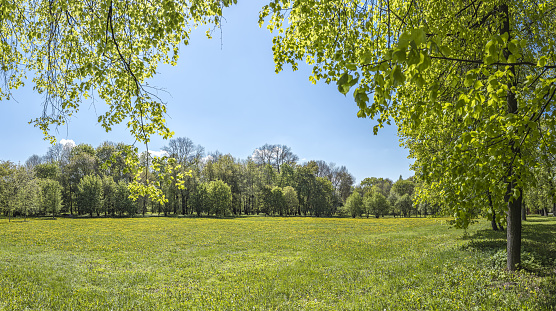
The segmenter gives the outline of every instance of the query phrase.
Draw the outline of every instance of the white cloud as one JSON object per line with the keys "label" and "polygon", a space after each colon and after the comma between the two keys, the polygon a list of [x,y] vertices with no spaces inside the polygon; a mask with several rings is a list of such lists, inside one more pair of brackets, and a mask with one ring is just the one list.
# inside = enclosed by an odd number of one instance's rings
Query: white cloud
{"label": "white cloud", "polygon": [[61,141],[60,139],[60,144],[63,145],[68,145],[75,148],[76,144],[73,140],[69,139],[62,139]]}
{"label": "white cloud", "polygon": [[162,157],[170,155],[165,151],[161,151],[163,150],[159,151],[149,150],[149,153],[153,156],[158,157]]}

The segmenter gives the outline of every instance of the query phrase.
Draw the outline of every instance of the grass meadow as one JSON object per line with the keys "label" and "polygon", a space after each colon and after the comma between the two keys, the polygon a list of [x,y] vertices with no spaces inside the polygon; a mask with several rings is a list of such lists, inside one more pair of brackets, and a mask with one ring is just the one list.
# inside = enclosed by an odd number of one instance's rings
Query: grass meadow
{"label": "grass meadow", "polygon": [[26,222],[0,219],[0,310],[313,310],[556,310],[556,218],[531,217],[524,224],[524,269],[517,273],[505,272],[505,233],[492,231],[484,220],[464,232],[448,227],[446,219],[422,218],[400,219],[389,218],[383,219],[245,217],[225,219],[146,217],[148,218],[32,219]]}

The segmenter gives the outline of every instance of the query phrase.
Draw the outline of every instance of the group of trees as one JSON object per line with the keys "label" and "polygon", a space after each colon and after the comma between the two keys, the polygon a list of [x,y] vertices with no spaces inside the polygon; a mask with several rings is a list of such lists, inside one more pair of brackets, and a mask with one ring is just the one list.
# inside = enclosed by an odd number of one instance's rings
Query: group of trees
{"label": "group of trees", "polygon": [[377,218],[387,215],[409,217],[413,214],[419,214],[420,216],[435,215],[440,212],[439,206],[435,206],[428,204],[413,204],[415,188],[416,185],[413,177],[404,180],[401,176],[394,184],[390,179],[372,177],[364,179],[351,195],[347,199],[345,206],[345,212],[353,217],[366,215],[367,219],[371,214]]}
{"label": "group of trees", "polygon": [[[298,158],[288,146],[267,144],[254,150],[252,156],[245,160],[237,159],[230,155],[217,152],[204,156],[204,149],[187,138],[171,139],[165,150],[168,156],[154,159],[156,165],[164,169],[150,173],[157,180],[161,180],[160,187],[167,201],[165,204],[150,202],[153,212],[168,214],[231,214],[235,215],[264,213],[268,215],[302,215],[325,216],[334,215],[350,193],[355,180],[344,166],[338,167],[334,164],[321,161],[314,161],[298,164]],[[229,195],[217,195],[217,188],[228,188]],[[184,177],[178,178],[180,171]]]}
{"label": "group of trees", "polygon": [[[281,145],[265,145],[256,149],[248,159],[242,160],[217,152],[206,155],[203,147],[195,144],[188,138],[171,139],[163,149],[166,155],[162,157],[153,157],[145,152],[138,156],[140,162],[147,169],[141,172],[138,180],[156,186],[165,199],[161,201],[146,195],[135,196],[135,200],[131,199],[130,183],[133,178],[125,160],[126,153],[130,150],[123,145],[106,142],[95,148],[89,145],[56,144],[43,156],[33,155],[21,166],[8,161],[0,161],[0,208],[5,215],[56,215],[60,213],[95,216],[106,215],[118,216],[151,213],[170,215],[237,215],[246,214],[330,216],[336,214],[352,191],[355,180],[345,167],[322,161],[311,161],[301,164],[297,163],[298,157],[292,153],[289,147]],[[156,169],[145,166],[148,160]]]}

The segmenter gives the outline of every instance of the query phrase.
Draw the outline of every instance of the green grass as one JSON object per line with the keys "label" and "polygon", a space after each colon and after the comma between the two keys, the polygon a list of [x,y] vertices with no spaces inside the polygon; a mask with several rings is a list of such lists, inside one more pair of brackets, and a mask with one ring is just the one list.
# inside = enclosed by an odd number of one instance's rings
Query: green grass
{"label": "green grass", "polygon": [[181,310],[185,309],[212,310],[526,310],[554,310],[556,293],[556,218],[534,217],[524,224],[525,270],[517,273],[503,271],[505,242],[504,233],[492,232],[485,221],[472,226],[464,237],[463,231],[449,228],[442,219],[362,219],[246,217],[231,219],[159,218],[153,217],[125,219],[32,219],[27,222],[11,222],[0,218],[0,310]]}

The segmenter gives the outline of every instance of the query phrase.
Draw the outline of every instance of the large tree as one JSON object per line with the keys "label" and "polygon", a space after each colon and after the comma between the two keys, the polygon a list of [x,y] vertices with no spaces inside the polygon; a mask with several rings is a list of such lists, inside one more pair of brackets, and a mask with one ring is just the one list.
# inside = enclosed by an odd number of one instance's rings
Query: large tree
{"label": "large tree", "polygon": [[266,144],[256,149],[255,149],[252,155],[252,159],[257,163],[263,165],[269,164],[274,168],[280,173],[281,166],[284,164],[288,164],[293,165],[299,160],[298,156],[294,154],[291,150],[291,148],[285,145],[273,144]]}
{"label": "large tree", "polygon": [[415,159],[414,171],[422,186],[418,195],[424,200],[438,202],[452,209],[457,225],[464,227],[469,225],[475,204],[487,207],[485,194],[490,193],[497,204],[499,214],[507,213],[507,269],[515,270],[520,262],[521,236],[521,191],[535,160],[523,152],[543,143],[539,138],[553,133],[540,129],[539,122],[555,123],[552,114],[556,89],[555,67],[556,2],[547,0],[532,3],[524,0],[408,1],[352,1],[342,0],[322,1],[274,0],[261,11],[260,22],[266,22],[270,31],[278,29],[273,48],[277,72],[289,63],[296,69],[300,60],[304,60],[313,66],[312,81],[336,82],[340,92],[346,94],[354,87],[353,96],[360,109],[357,116],[374,118],[378,123],[374,132],[393,119],[396,123],[401,137]]}

